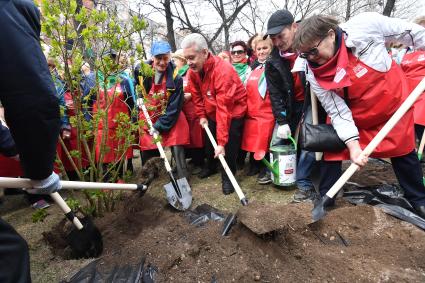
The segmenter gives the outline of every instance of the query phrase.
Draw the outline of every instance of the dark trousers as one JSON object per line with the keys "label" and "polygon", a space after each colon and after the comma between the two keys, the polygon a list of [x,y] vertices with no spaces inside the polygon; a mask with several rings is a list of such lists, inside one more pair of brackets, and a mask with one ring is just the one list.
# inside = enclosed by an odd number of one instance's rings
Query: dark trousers
{"label": "dark trousers", "polygon": [[[243,118],[239,119],[232,119],[230,126],[229,133],[228,142],[225,146],[225,159],[229,167],[234,174],[236,171],[236,162],[241,144],[243,126],[244,122]],[[208,137],[205,132],[205,141],[206,139],[205,148],[205,153],[207,160],[208,165],[211,169],[218,160],[214,160],[214,153],[215,151]],[[216,140],[216,122],[208,119],[208,126],[214,137]],[[227,174],[222,170],[222,180],[228,180]]]}
{"label": "dark trousers", "polygon": [[151,150],[146,150],[140,151],[141,160],[142,164],[142,166],[150,159],[154,157],[159,157],[160,155],[159,151],[158,149],[155,149]]}
{"label": "dark trousers", "polygon": [[[391,161],[393,169],[400,185],[404,190],[406,199],[410,201],[412,205],[416,206],[425,205],[425,188],[423,184],[423,176],[422,169],[415,151],[412,152],[403,156],[391,158]],[[321,179],[319,187],[321,196],[325,195],[332,186],[339,178],[342,174],[342,161],[322,161],[321,168]]]}
{"label": "dark trousers", "polygon": [[422,138],[422,136],[424,132],[425,126],[417,124],[415,124],[414,127],[415,127],[415,131],[416,137],[419,141],[420,142]]}
{"label": "dark trousers", "polygon": [[28,247],[26,241],[15,231],[13,227],[8,224],[0,218],[0,282],[9,283],[24,283],[31,282],[29,256]]}
{"label": "dark trousers", "polygon": [[205,154],[205,150],[203,146],[202,148],[186,148],[185,150],[185,154],[187,158],[191,158],[193,165],[201,167],[204,165]]}

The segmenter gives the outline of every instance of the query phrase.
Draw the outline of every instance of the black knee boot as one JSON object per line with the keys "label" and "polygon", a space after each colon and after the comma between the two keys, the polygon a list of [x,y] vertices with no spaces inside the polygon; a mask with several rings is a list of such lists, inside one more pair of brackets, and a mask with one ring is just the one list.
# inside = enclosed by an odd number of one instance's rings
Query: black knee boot
{"label": "black knee boot", "polygon": [[186,161],[185,156],[185,152],[183,146],[177,146],[172,146],[172,153],[176,162],[177,169],[177,173],[179,178],[188,178],[188,173]]}

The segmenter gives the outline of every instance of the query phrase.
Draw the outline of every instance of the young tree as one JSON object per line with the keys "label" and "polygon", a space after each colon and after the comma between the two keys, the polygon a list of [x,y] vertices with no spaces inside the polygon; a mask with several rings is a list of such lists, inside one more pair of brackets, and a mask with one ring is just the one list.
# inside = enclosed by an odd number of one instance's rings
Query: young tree
{"label": "young tree", "polygon": [[[81,181],[107,181],[114,182],[120,177],[125,159],[125,154],[134,142],[134,134],[138,132],[139,127],[138,122],[131,122],[132,115],[120,113],[113,117],[108,117],[108,111],[113,105],[116,98],[117,87],[124,75],[125,66],[123,57],[131,53],[131,36],[147,27],[145,22],[137,17],[133,17],[127,22],[120,21],[116,15],[117,7],[111,6],[107,3],[91,9],[74,0],[42,0],[42,30],[46,43],[50,48],[48,56],[56,63],[57,69],[66,88],[65,95],[70,98],[67,103],[71,124],[74,129],[75,148],[70,148],[60,136],[61,149],[64,153],[61,160],[71,163],[72,170]],[[107,192],[92,192],[86,191],[85,194],[89,203],[90,213],[97,215],[113,209],[117,194],[111,191]],[[92,69],[93,80],[90,92],[83,93],[82,82],[87,78],[82,72],[82,67],[89,68],[87,61]],[[107,139],[111,139],[109,124],[112,120],[116,124],[112,138],[117,144],[117,148],[111,148],[106,144]],[[113,151],[117,158],[106,166],[103,157]],[[142,52],[141,47],[137,46],[136,57],[140,59]],[[62,170],[63,176],[67,175],[59,158],[58,163]],[[114,49],[116,61],[111,55]],[[98,134],[100,130],[102,124],[101,138]],[[129,58],[134,63],[135,58]],[[136,114],[134,109],[131,114]]]}

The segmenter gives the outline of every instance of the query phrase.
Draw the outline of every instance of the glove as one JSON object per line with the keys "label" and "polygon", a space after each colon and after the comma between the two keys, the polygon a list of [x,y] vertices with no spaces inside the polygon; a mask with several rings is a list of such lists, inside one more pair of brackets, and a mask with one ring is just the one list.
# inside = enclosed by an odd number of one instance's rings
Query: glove
{"label": "glove", "polygon": [[156,135],[154,134],[159,135],[159,132],[153,127],[152,126],[149,130],[149,134],[152,136]]}
{"label": "glove", "polygon": [[53,171],[51,175],[45,179],[41,180],[31,180],[32,185],[32,189],[27,189],[27,192],[33,194],[50,194],[59,191],[62,187],[59,176],[54,172]]}
{"label": "glove", "polygon": [[277,137],[283,139],[288,139],[291,134],[291,132],[290,128],[288,124],[283,124],[285,125],[279,125],[277,131]]}

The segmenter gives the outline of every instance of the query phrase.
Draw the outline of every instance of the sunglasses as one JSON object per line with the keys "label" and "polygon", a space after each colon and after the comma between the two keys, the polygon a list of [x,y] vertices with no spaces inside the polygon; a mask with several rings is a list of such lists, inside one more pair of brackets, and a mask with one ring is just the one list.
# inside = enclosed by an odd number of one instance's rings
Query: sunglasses
{"label": "sunglasses", "polygon": [[231,54],[234,55],[238,54],[239,55],[243,54],[246,52],[243,50],[234,50],[236,51],[231,51]]}
{"label": "sunglasses", "polygon": [[327,36],[327,35],[321,39],[318,44],[309,50],[310,51],[304,52],[300,52],[299,55],[300,58],[306,59],[310,56],[317,56],[319,52],[318,48],[323,41]]}

